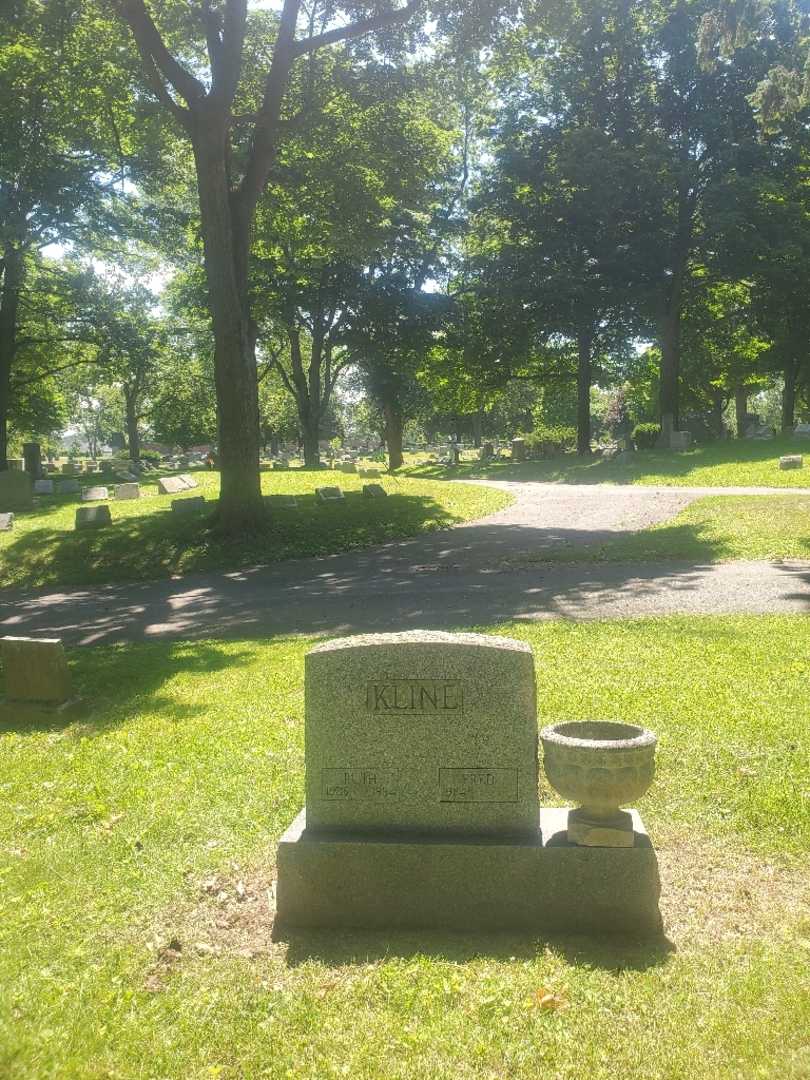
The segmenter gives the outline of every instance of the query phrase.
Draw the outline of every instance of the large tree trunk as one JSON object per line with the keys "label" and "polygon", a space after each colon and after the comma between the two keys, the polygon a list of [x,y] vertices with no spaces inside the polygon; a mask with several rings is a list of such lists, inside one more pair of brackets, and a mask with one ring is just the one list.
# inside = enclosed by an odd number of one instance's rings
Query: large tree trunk
{"label": "large tree trunk", "polygon": [[221,480],[219,507],[220,526],[233,533],[260,523],[265,514],[261,493],[259,463],[258,391],[255,358],[255,336],[250,315],[247,276],[249,237],[248,223],[240,220],[231,203],[226,165],[227,127],[225,117],[212,109],[198,116],[193,139],[201,212],[209,306],[213,325],[215,382],[218,408],[218,452]]}
{"label": "large tree trunk", "polygon": [[130,460],[137,463],[140,462],[140,435],[138,421],[137,402],[134,396],[125,392],[125,405],[127,436],[129,455]]}
{"label": "large tree trunk", "polygon": [[580,331],[577,341],[578,349],[577,404],[577,453],[582,456],[591,456],[591,407],[590,402],[591,380],[591,357],[593,337],[593,329],[589,327]]}
{"label": "large tree trunk", "polygon": [[395,403],[387,400],[383,405],[383,411],[385,419],[385,439],[388,451],[389,469],[392,472],[402,467],[404,461],[402,444],[403,440],[403,417],[401,408]]}
{"label": "large tree trunk", "polygon": [[310,411],[306,416],[301,418],[305,467],[311,469],[320,469],[320,416],[313,416]]}
{"label": "large tree trunk", "polygon": [[680,299],[672,298],[660,321],[659,330],[659,339],[661,355],[660,370],[659,409],[661,428],[661,445],[670,449],[672,432],[678,430],[679,420],[680,322]]}
{"label": "large tree trunk", "polygon": [[480,449],[482,444],[483,426],[483,409],[479,409],[473,414],[472,421],[473,442],[476,449]]}
{"label": "large tree trunk", "polygon": [[7,470],[8,436],[8,415],[11,405],[11,378],[13,362],[17,343],[17,326],[20,290],[22,286],[23,272],[23,257],[21,252],[9,244],[3,251],[3,268],[2,287],[0,291],[0,471]]}
{"label": "large tree trunk", "polygon": [[749,389],[743,385],[735,387],[735,410],[736,430],[737,438],[743,438],[745,435],[745,429],[748,406]]}
{"label": "large tree trunk", "polygon": [[723,434],[723,412],[725,404],[725,397],[722,390],[714,390],[712,396],[711,423],[714,435],[719,439]]}
{"label": "large tree trunk", "polygon": [[782,396],[781,421],[781,428],[783,432],[788,433],[792,432],[795,422],[796,392],[796,365],[792,360],[785,365],[784,374],[784,387]]}

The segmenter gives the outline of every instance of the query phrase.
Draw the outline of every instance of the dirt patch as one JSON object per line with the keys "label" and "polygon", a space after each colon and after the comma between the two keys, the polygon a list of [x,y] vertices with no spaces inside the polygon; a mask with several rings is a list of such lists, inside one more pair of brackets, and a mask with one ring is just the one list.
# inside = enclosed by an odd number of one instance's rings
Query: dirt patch
{"label": "dirt patch", "polygon": [[155,959],[147,974],[144,988],[154,992],[162,990],[168,976],[182,964],[194,959],[238,956],[250,960],[269,955],[273,948],[272,931],[275,908],[274,867],[254,867],[249,874],[213,874],[194,882],[190,882],[197,895],[189,904],[175,910],[153,936],[151,946]]}
{"label": "dirt patch", "polygon": [[[662,889],[660,904],[667,938],[681,954],[716,946],[798,932],[810,942],[810,859],[795,859],[783,863],[724,848],[696,839],[679,837],[666,840],[657,847]],[[189,902],[174,910],[152,936],[153,963],[147,974],[145,988],[155,992],[162,990],[168,976],[182,964],[197,960],[239,957],[249,960],[283,956],[287,946],[272,941],[275,900],[274,867],[269,864],[247,870],[213,875],[189,882],[192,892]]]}
{"label": "dirt patch", "polygon": [[709,844],[705,840],[680,838],[657,846],[662,890],[660,903],[666,934],[679,950],[687,951],[713,944],[770,936],[797,926],[810,938],[810,859],[798,859],[782,862]]}

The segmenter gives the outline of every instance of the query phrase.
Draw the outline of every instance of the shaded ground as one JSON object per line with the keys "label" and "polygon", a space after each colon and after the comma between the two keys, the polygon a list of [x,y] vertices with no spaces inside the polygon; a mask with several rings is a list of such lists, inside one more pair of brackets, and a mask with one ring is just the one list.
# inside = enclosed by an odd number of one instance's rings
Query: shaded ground
{"label": "shaded ground", "polygon": [[[192,575],[179,580],[91,589],[3,593],[0,608],[1,633],[57,633],[70,642],[89,643],[170,636],[185,637],[273,635],[295,633],[346,633],[422,627],[449,628],[517,619],[608,618],[675,613],[810,613],[810,562],[745,562],[711,565],[708,545],[705,561],[624,564],[520,565],[526,555],[542,559],[543,549],[588,545],[625,536],[670,518],[695,498],[712,489],[599,488],[533,484],[497,484],[517,497],[510,507],[484,520],[367,551],[222,574]],[[763,489],[738,489],[740,493],[764,493]]]}
{"label": "shaded ground", "polygon": [[[770,440],[731,440],[702,444],[684,452],[653,450],[635,452],[628,460],[606,461],[598,458],[582,459],[572,452],[552,459],[514,464],[509,461],[487,463],[463,462],[457,468],[428,463],[414,466],[409,470],[415,475],[442,479],[480,477],[517,481],[541,481],[562,484],[588,484],[691,486],[700,484],[727,487],[731,485],[763,485],[774,487],[810,487],[810,468],[806,462],[810,451],[810,440],[781,436]],[[804,454],[806,461],[804,469],[784,471],[779,469],[778,458],[788,454]]]}
{"label": "shaded ground", "polygon": [[[261,482],[271,514],[262,529],[235,538],[218,533],[212,517],[219,491],[219,474],[199,470],[194,473],[199,487],[178,496],[182,500],[201,496],[207,500],[202,508],[178,515],[170,509],[175,496],[160,495],[155,481],[142,484],[140,500],[110,502],[112,527],[76,531],[75,516],[80,496],[36,497],[33,510],[17,513],[13,531],[0,534],[0,587],[19,588],[78,586],[145,581],[193,573],[212,573],[297,558],[321,556],[364,548],[473,520],[500,508],[510,497],[503,492],[476,486],[385,475],[377,479],[389,497],[373,499],[363,496],[361,489],[367,481],[357,475],[298,469],[281,472],[263,472]],[[314,495],[317,487],[339,485],[346,496],[342,501],[320,504]],[[290,495],[296,498],[295,508],[287,506]]]}

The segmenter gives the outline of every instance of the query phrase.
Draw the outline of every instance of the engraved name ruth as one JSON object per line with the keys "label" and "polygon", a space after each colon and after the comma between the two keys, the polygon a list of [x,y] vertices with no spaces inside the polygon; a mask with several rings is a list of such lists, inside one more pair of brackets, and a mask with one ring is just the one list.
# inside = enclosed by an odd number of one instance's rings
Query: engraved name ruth
{"label": "engraved name ruth", "polygon": [[462,684],[459,680],[437,679],[418,680],[414,679],[394,679],[390,680],[368,682],[366,690],[366,707],[370,713],[415,713],[424,714],[461,713],[463,709],[463,693]]}

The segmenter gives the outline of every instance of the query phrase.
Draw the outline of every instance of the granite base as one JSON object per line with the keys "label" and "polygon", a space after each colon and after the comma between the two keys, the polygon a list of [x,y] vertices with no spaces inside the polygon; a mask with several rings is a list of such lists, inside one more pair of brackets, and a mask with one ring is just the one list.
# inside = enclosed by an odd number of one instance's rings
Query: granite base
{"label": "granite base", "polygon": [[637,812],[633,811],[634,846],[622,848],[581,847],[567,840],[568,810],[562,807],[541,809],[538,833],[532,837],[388,835],[307,831],[304,809],[279,841],[276,928],[440,929],[458,931],[515,931],[630,935],[653,938],[663,933],[659,909],[660,883],[656,854]]}

